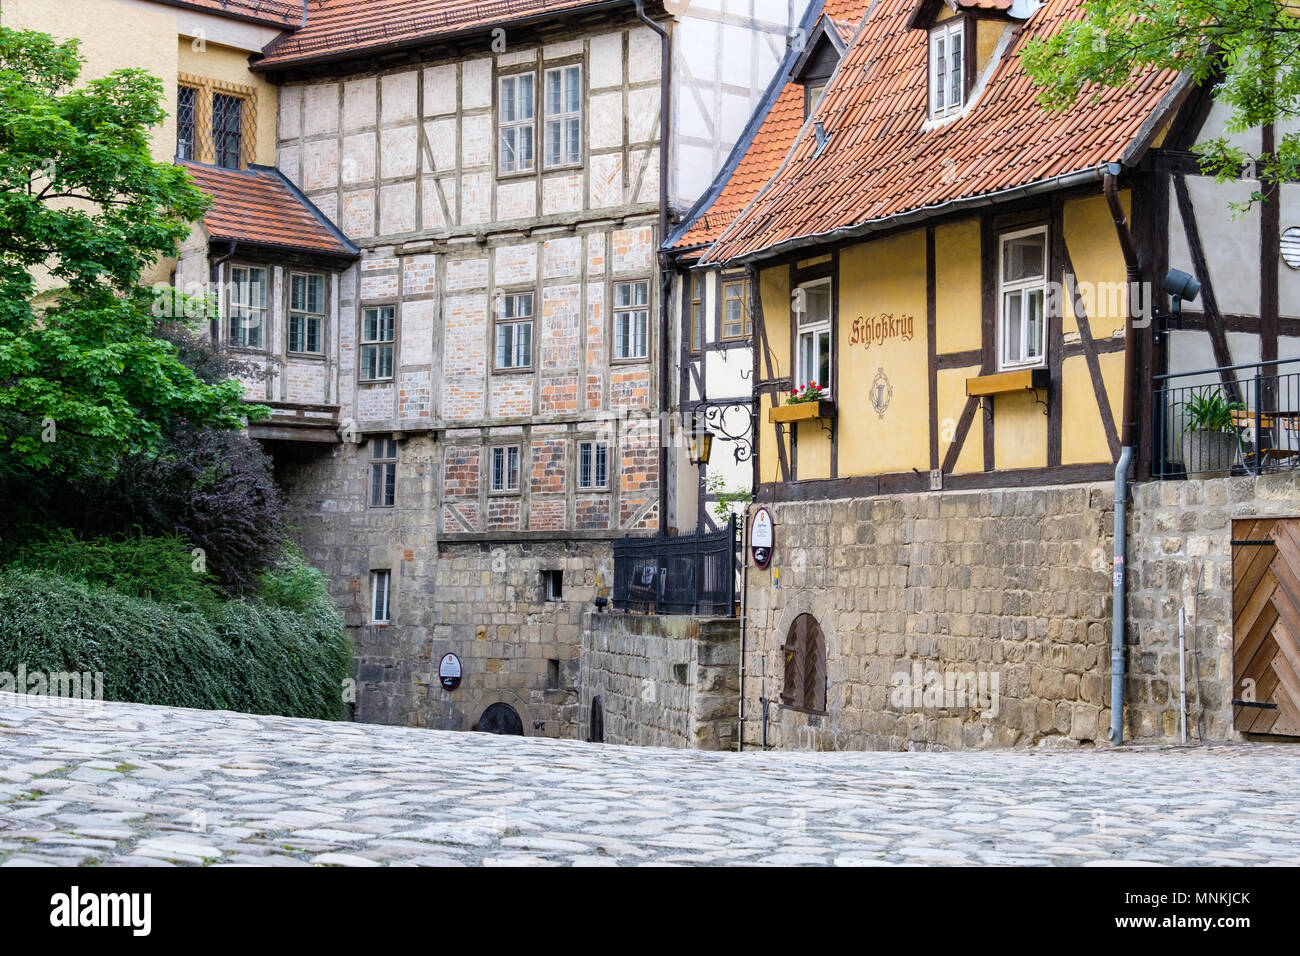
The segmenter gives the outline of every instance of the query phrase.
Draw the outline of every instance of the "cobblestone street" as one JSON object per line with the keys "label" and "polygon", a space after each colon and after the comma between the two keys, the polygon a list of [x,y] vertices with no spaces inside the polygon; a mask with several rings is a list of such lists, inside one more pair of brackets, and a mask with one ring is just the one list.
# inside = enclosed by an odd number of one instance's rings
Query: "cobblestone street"
{"label": "cobblestone street", "polygon": [[1300,861],[1300,750],[1278,744],[1187,749],[973,753],[712,753],[603,747],[579,743],[108,704],[96,708],[0,694],[0,861],[3,865],[332,864],[973,864],[1294,864]]}

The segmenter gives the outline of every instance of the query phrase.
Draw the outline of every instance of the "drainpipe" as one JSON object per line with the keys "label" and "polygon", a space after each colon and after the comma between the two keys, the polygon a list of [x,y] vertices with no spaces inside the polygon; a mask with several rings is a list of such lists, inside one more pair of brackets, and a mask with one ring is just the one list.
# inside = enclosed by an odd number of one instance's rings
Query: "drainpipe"
{"label": "drainpipe", "polygon": [[1126,607],[1127,480],[1134,449],[1137,359],[1137,346],[1134,326],[1135,300],[1140,281],[1140,267],[1128,222],[1119,199],[1117,177],[1121,170],[1120,164],[1111,164],[1103,179],[1103,191],[1110,210],[1126,265],[1128,285],[1128,304],[1125,328],[1125,355],[1122,418],[1121,451],[1115,470],[1114,499],[1114,565],[1111,661],[1112,677],[1110,743],[1115,746],[1123,745]]}
{"label": "drainpipe", "polygon": [[[672,274],[667,267],[667,255],[662,252],[657,258],[660,266],[659,327],[660,374],[659,399],[661,442],[659,461],[659,533],[666,533],[668,517],[668,472],[669,462],[668,447],[662,432],[671,409],[669,390],[671,369],[671,353],[669,339]],[[671,39],[668,30],[648,16],[645,9],[645,0],[634,0],[637,17],[660,37],[661,49],[660,143],[659,156],[659,225],[657,243],[662,245],[668,236],[669,208],[668,168],[669,160]]]}

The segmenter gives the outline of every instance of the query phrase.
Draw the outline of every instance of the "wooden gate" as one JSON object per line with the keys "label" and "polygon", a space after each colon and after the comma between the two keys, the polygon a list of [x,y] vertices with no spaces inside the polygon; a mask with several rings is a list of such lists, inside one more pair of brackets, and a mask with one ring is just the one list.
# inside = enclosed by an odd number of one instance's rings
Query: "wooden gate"
{"label": "wooden gate", "polygon": [[1233,525],[1234,699],[1234,726],[1238,731],[1259,734],[1300,736],[1300,519],[1237,520]]}

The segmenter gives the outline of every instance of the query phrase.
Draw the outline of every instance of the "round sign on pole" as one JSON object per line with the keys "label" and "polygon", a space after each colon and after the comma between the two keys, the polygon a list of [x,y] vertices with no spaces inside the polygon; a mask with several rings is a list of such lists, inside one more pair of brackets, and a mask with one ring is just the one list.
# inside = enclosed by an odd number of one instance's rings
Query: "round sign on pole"
{"label": "round sign on pole", "polygon": [[767,568],[771,561],[774,547],[774,525],[770,511],[765,507],[759,507],[755,513],[752,521],[750,533],[750,549],[756,566],[761,569]]}
{"label": "round sign on pole", "polygon": [[460,659],[453,653],[447,653],[441,660],[439,667],[439,678],[442,685],[449,690],[455,690],[461,682],[462,674],[462,667]]}

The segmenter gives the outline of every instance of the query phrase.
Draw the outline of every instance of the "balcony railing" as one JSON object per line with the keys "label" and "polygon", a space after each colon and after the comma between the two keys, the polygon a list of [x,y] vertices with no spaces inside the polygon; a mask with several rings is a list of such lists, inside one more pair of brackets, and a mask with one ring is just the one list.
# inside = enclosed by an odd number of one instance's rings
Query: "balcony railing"
{"label": "balcony railing", "polygon": [[716,532],[698,532],[686,535],[645,538],[630,537],[614,542],[614,575],[613,606],[618,610],[663,614],[697,614],[734,616],[737,591],[737,527],[734,515],[726,528]]}
{"label": "balcony railing", "polygon": [[[1155,442],[1151,474],[1158,479],[1204,478],[1230,475],[1259,474],[1295,469],[1300,462],[1300,359],[1285,359],[1155,376],[1154,404]],[[1213,420],[1211,429],[1203,429],[1207,416]]]}

